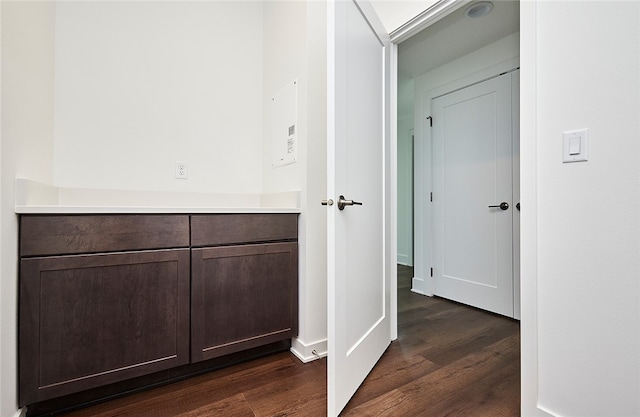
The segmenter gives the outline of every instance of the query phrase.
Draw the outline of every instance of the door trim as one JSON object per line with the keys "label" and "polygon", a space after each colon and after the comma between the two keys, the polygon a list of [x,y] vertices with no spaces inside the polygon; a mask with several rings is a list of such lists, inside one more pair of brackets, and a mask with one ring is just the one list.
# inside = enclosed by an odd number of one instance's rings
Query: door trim
{"label": "door trim", "polygon": [[538,416],[553,416],[539,404],[538,345],[538,303],[537,208],[537,62],[537,0],[520,2],[520,52],[523,63],[520,74],[520,137],[521,151],[520,170],[522,207],[526,208],[521,214],[521,322],[521,410],[523,415]]}
{"label": "door trim", "polygon": [[397,278],[397,178],[397,105],[398,65],[398,44],[390,40],[388,44],[389,62],[389,80],[387,84],[389,88],[389,107],[385,118],[390,122],[386,124],[388,142],[387,147],[388,152],[385,152],[385,188],[389,193],[386,199],[387,210],[385,219],[387,236],[386,269],[385,273],[390,277],[390,335],[391,341],[397,340],[398,334]]}
{"label": "door trim", "polygon": [[397,44],[407,39],[468,3],[469,0],[439,0],[429,8],[390,33],[391,42]]}

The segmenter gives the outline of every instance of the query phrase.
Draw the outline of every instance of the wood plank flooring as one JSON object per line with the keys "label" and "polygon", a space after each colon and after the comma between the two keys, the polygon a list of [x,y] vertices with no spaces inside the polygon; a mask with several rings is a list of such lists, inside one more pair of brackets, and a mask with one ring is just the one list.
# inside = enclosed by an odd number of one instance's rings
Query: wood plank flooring
{"label": "wood plank flooring", "polygon": [[[343,412],[342,416],[381,416],[408,417],[475,416],[508,417],[520,415],[520,357],[519,322],[438,298],[425,297],[410,292],[412,269],[399,266],[398,278],[399,338],[391,345]],[[66,414],[65,417],[112,417],[121,416],[170,417],[193,417],[216,416],[246,417],[326,416],[326,358],[302,365],[292,354],[285,352],[220,370],[169,385],[121,398]]]}

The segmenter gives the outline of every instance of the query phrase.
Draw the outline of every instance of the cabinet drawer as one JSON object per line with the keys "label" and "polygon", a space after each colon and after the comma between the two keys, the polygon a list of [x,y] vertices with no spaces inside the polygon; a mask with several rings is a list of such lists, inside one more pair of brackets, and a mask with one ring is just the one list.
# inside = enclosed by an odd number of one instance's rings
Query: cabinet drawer
{"label": "cabinet drawer", "polygon": [[220,214],[218,215],[193,215],[191,221],[192,229],[192,246],[196,247],[255,242],[263,242],[283,240],[297,240],[297,214]]}
{"label": "cabinet drawer", "polygon": [[65,215],[57,216],[23,215],[21,219],[21,229],[20,252],[21,256],[36,256],[119,251],[189,247],[189,215]]}

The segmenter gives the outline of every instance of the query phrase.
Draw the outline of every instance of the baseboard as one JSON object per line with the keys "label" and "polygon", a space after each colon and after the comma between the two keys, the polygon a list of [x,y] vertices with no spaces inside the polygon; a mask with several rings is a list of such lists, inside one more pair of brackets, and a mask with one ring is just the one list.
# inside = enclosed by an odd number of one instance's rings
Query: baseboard
{"label": "baseboard", "polygon": [[411,263],[412,263],[410,257],[406,254],[402,254],[398,253],[397,256],[397,263],[406,266],[412,266]]}
{"label": "baseboard", "polygon": [[554,413],[547,409],[539,405],[538,405],[536,409],[537,414],[536,415],[536,416],[541,417],[545,416],[552,417],[560,417],[559,415]]}
{"label": "baseboard", "polygon": [[304,363],[310,362],[321,358],[327,356],[327,340],[325,339],[308,344],[297,338],[293,338],[292,341],[292,345],[290,350],[298,359]]}
{"label": "baseboard", "polygon": [[425,280],[421,278],[413,277],[412,280],[412,284],[411,291],[418,294],[425,295],[431,295],[429,291],[427,291],[427,287],[426,289],[427,284]]}

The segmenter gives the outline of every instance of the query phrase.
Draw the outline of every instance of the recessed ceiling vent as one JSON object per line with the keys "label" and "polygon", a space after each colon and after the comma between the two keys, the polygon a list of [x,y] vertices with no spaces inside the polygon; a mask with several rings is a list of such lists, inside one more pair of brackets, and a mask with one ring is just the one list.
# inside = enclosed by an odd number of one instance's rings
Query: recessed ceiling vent
{"label": "recessed ceiling vent", "polygon": [[472,18],[478,18],[487,15],[492,11],[494,7],[493,3],[486,1],[482,1],[473,4],[466,9],[465,13],[467,17]]}

